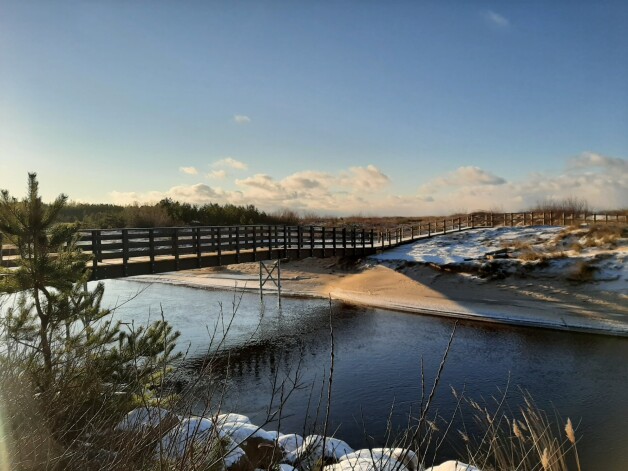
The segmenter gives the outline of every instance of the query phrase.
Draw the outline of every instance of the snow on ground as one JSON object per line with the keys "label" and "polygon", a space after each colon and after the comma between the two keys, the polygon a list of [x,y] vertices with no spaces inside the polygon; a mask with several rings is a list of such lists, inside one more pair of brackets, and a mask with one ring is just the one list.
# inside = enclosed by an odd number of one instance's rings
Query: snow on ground
{"label": "snow on ground", "polygon": [[628,238],[626,229],[599,227],[568,228],[548,226],[530,227],[504,227],[473,230],[437,236],[394,248],[370,257],[368,261],[396,267],[409,262],[430,264],[489,277],[494,276],[503,277],[513,275],[532,277],[564,279],[573,282],[590,282],[600,289],[628,297]]}
{"label": "snow on ground", "polygon": [[557,227],[543,226],[541,227],[531,227],[479,229],[437,236],[427,239],[423,239],[414,243],[400,246],[371,257],[371,259],[382,261],[408,261],[430,263],[441,265],[457,264],[484,258],[486,254],[504,248],[505,244],[545,242],[561,232],[563,228]]}

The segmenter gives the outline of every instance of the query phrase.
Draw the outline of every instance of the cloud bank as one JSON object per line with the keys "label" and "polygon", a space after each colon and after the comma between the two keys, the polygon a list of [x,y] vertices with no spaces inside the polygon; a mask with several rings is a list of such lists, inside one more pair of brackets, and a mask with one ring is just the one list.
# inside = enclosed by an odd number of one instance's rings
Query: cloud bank
{"label": "cloud bank", "polygon": [[[392,179],[375,165],[357,166],[335,173],[307,170],[294,173],[282,178],[263,173],[253,174],[227,182],[229,189],[202,184],[175,186],[165,191],[135,192],[112,192],[110,196],[114,203],[126,204],[134,202],[156,202],[165,197],[197,204],[215,203],[252,204],[268,211],[284,208],[300,211],[310,211],[322,214],[407,215],[434,215],[477,210],[517,211],[529,208],[544,200],[574,197],[586,199],[592,207],[602,209],[628,207],[628,163],[627,159],[605,156],[591,151],[565,160],[562,171],[553,174],[533,173],[509,180],[490,171],[476,166],[463,166],[427,181],[408,194],[390,194]],[[247,165],[232,158],[224,158],[216,166],[245,170]],[[219,168],[206,176],[223,180],[228,174]]]}

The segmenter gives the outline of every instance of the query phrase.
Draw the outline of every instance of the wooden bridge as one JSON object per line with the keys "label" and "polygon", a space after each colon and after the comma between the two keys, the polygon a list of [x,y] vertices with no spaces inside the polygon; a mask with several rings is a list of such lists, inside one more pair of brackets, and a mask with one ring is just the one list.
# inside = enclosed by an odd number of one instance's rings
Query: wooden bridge
{"label": "wooden bridge", "polygon": [[[78,246],[92,257],[92,279],[96,280],[201,268],[256,261],[312,257],[349,256],[356,257],[370,255],[383,250],[424,238],[476,228],[499,226],[546,225],[570,225],[586,222],[614,222],[615,216],[601,215],[554,215],[550,213],[478,213],[469,215],[398,227],[391,229],[368,229],[356,227],[296,226],[259,225],[106,229],[81,230]],[[0,265],[7,267],[19,265],[19,256],[15,247],[0,244]],[[625,223],[627,216],[621,216]],[[617,216],[617,223],[622,220]]]}

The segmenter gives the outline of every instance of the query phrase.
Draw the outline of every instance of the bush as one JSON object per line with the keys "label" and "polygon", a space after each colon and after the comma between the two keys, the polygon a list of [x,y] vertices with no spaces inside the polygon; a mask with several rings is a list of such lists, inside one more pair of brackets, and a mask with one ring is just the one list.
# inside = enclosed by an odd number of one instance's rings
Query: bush
{"label": "bush", "polygon": [[[28,469],[45,463],[49,469],[67,469],[77,452],[77,443],[110,428],[115,421],[134,404],[151,401],[153,389],[167,371],[168,365],[178,357],[173,352],[177,335],[163,319],[146,327],[126,329],[120,322],[112,322],[109,311],[100,307],[104,289],[100,282],[91,291],[87,287],[89,273],[86,267],[87,257],[77,247],[77,224],[57,224],[56,220],[68,197],[61,195],[50,205],[44,205],[39,195],[36,174],[29,174],[27,197],[19,201],[3,190],[0,197],[0,231],[9,242],[17,247],[21,260],[17,270],[3,269],[0,275],[0,294],[13,295],[13,303],[5,309],[0,327],[3,341],[0,356],[2,376],[1,403],[10,405],[6,426],[13,431],[14,446],[12,459],[17,469]],[[31,453],[30,436],[39,442],[35,459]]]}

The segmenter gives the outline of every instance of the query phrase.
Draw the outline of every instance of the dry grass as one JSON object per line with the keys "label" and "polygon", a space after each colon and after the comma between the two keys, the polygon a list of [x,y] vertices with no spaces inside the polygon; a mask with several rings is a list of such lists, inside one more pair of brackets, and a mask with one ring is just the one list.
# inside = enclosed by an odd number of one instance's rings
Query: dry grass
{"label": "dry grass", "polygon": [[546,413],[539,409],[526,393],[524,404],[516,413],[504,411],[505,405],[504,396],[494,401],[492,406],[481,405],[473,400],[466,400],[473,411],[473,422],[483,433],[472,436],[465,431],[461,431],[470,462],[483,471],[537,470],[554,471],[580,470],[576,434],[571,420],[567,419],[564,427],[565,435],[561,434],[562,424],[550,421]]}

